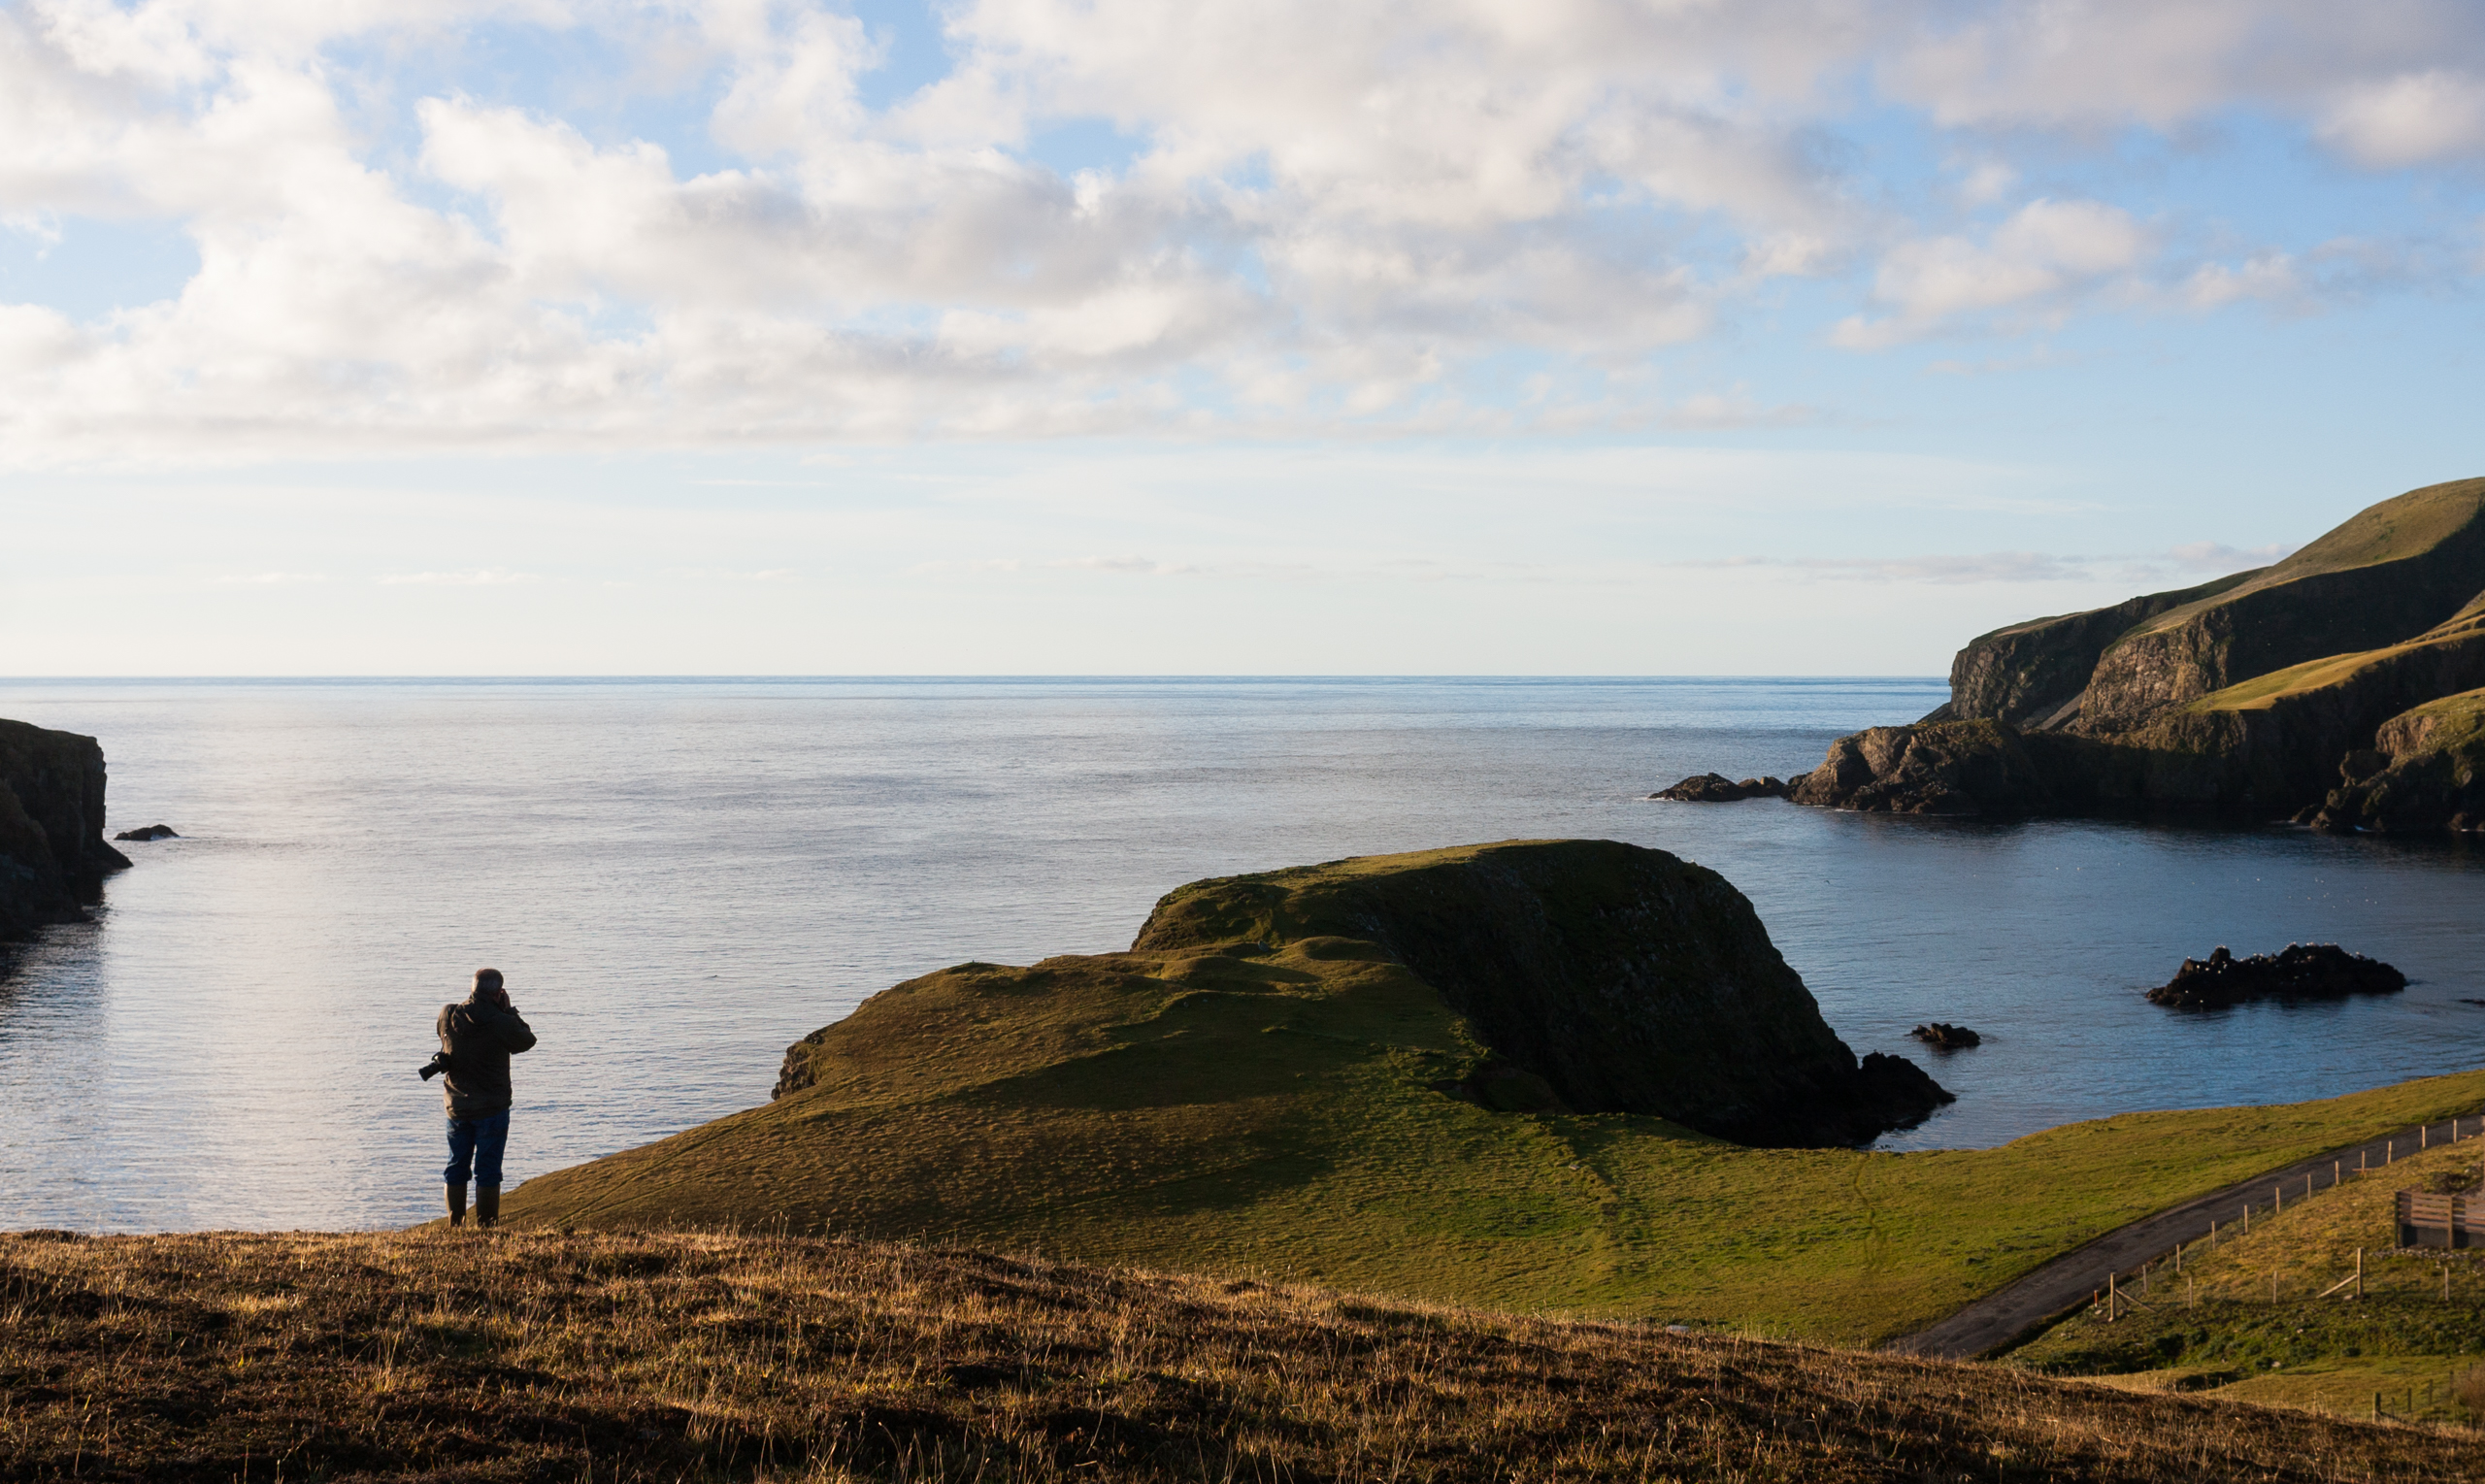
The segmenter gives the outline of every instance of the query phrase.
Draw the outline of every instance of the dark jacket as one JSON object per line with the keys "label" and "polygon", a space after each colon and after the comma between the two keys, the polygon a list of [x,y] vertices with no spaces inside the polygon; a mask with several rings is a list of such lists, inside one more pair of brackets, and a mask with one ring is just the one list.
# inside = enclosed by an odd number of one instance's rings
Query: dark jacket
{"label": "dark jacket", "polygon": [[449,1118],[465,1118],[500,1112],[513,1105],[510,1056],[529,1050],[537,1043],[534,1033],[517,1013],[492,1001],[470,1000],[444,1006],[435,1023],[442,1049],[451,1057],[444,1081],[444,1103]]}

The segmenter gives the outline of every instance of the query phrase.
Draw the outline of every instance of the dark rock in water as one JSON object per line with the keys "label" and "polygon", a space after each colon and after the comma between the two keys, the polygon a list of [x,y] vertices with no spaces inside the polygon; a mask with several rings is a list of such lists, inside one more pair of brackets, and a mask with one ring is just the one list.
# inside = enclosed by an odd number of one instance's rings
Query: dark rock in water
{"label": "dark rock in water", "polygon": [[2281,952],[2237,959],[2222,944],[2205,960],[2186,959],[2171,981],[2147,993],[2151,1002],[2179,1008],[2215,1008],[2262,999],[2297,1000],[2344,998],[2352,995],[2396,993],[2405,987],[2405,976],[2390,965],[2343,950],[2336,944],[2291,944]]}
{"label": "dark rock in water", "polygon": [[14,937],[41,924],[84,920],[83,907],[101,900],[103,876],[130,863],[102,839],[106,774],[103,755],[95,739],[15,721],[0,721],[0,938]]}
{"label": "dark rock in water", "polygon": [[1981,1039],[1977,1032],[1966,1027],[1940,1022],[1919,1024],[1910,1034],[1913,1039],[1945,1050],[1980,1046]]}
{"label": "dark rock in water", "polygon": [[160,840],[181,838],[176,831],[166,825],[159,823],[149,826],[116,833],[113,838],[116,841],[149,841]]}
{"label": "dark rock in water", "polygon": [[1681,802],[1719,803],[1739,802],[1755,798],[1785,798],[1791,792],[1791,785],[1773,775],[1732,780],[1714,772],[1687,777],[1673,786],[1650,795],[1651,799]]}
{"label": "dark rock in water", "polygon": [[1801,1146],[1856,1145],[1919,1121],[1952,1097],[1905,1057],[1857,1057],[1822,1018],[1816,1001],[1774,947],[1749,902],[1721,875],[1665,853],[1608,841],[1513,842],[1196,882],[1163,898],[1133,944],[1134,953],[1332,938],[1376,943],[1471,1022],[1499,1061],[1534,1073],[1563,1108],[1652,1114],[1740,1143]]}

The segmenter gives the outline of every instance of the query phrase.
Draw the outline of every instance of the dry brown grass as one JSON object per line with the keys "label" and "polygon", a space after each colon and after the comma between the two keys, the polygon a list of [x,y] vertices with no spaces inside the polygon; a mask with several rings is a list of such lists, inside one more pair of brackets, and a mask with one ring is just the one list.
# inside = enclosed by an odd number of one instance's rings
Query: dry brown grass
{"label": "dry brown grass", "polygon": [[501,1234],[0,1237],[0,1469],[12,1478],[840,1479],[1227,1480],[1791,1479],[2435,1480],[2478,1476],[2485,1460],[2472,1436],[2108,1390],[2001,1368],[1918,1362],[1745,1339],[1424,1307],[1246,1281],[1127,1272],[890,1244],[719,1236]]}

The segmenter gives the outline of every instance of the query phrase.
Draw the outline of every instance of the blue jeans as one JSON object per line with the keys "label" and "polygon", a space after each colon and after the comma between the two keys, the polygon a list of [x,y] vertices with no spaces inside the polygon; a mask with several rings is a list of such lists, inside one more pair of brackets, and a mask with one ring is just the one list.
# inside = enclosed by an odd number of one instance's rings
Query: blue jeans
{"label": "blue jeans", "polygon": [[510,1126],[511,1110],[447,1120],[447,1129],[450,1159],[443,1173],[445,1184],[465,1185],[471,1174],[478,1185],[496,1186],[502,1183],[502,1162]]}

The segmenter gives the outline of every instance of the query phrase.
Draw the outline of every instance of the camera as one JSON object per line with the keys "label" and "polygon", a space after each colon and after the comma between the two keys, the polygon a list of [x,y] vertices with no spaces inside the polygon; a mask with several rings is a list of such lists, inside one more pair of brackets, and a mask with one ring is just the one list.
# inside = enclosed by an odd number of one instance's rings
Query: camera
{"label": "camera", "polygon": [[418,1075],[426,1081],[451,1069],[452,1065],[448,1051],[444,1050],[435,1052],[430,1062],[418,1070]]}

